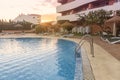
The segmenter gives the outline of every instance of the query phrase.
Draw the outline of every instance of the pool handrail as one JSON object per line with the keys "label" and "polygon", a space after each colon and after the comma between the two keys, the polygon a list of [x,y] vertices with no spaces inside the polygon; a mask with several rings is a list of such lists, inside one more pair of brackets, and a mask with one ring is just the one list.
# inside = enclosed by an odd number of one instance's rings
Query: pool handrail
{"label": "pool handrail", "polygon": [[[93,38],[91,35],[87,34],[83,36],[80,40],[77,46],[76,45],[75,51],[76,59],[77,59],[81,58],[77,55],[81,55],[82,61],[82,66],[83,76],[83,80],[95,80],[95,76],[94,76],[92,68],[89,62],[89,59],[88,59],[86,54],[84,53],[84,49],[81,48],[86,41],[88,40],[88,41],[90,45],[90,49],[91,51],[92,57],[96,57],[94,55],[94,51]],[[74,80],[81,80],[77,77],[76,76]],[[81,54],[82,49],[83,51]],[[78,63],[77,63],[75,64],[80,64]],[[86,38],[87,40],[85,40]],[[87,39],[87,38],[88,38],[89,39]],[[79,51],[80,51],[80,52],[79,53]],[[86,66],[86,64],[87,64],[87,65]],[[80,74],[79,75],[80,77]]]}
{"label": "pool handrail", "polygon": [[95,57],[94,52],[93,37],[91,35],[87,34],[83,36],[80,40],[78,44],[75,49],[75,53],[79,50],[86,41],[85,39],[88,38],[90,40],[88,41],[90,45],[90,49],[92,57]]}

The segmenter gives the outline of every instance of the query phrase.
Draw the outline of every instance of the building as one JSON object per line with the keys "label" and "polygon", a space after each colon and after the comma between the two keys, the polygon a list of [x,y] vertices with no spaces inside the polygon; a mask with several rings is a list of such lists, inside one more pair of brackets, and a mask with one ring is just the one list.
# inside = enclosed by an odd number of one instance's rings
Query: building
{"label": "building", "polygon": [[26,15],[24,14],[20,14],[20,15],[16,17],[13,21],[17,22],[21,22],[24,21],[29,22],[34,24],[38,24],[41,23],[41,15],[35,14],[30,14]]}
{"label": "building", "polygon": [[[77,21],[79,17],[78,18],[77,14],[84,14],[82,13],[87,14],[91,11],[94,11],[103,9],[107,11],[113,10],[114,11],[120,10],[120,0],[58,0],[59,4],[60,3],[62,4],[58,6],[57,9],[57,13],[61,13],[61,16],[58,16],[57,19],[58,21],[63,20],[67,20],[71,22],[73,22]],[[94,28],[87,27],[89,26],[84,27],[80,26],[79,27],[77,26],[73,28],[72,32],[83,33],[81,34],[88,33],[92,33],[90,32],[95,33],[97,33],[101,31],[101,28],[99,26],[95,25],[91,27],[93,27]]]}
{"label": "building", "polygon": [[78,16],[75,14],[80,14],[84,13],[87,14],[88,12],[97,10],[102,9],[110,11],[109,10],[117,11],[115,10],[120,10],[120,0],[58,0],[59,3],[61,3],[61,5],[57,7],[57,12],[62,14],[60,15],[62,16],[58,16],[57,19],[58,20],[62,20],[77,21],[78,20]]}

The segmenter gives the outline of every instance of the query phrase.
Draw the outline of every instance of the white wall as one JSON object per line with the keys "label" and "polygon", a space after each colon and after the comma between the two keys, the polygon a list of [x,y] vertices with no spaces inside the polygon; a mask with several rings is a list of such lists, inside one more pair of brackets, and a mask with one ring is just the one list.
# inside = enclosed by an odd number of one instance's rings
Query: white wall
{"label": "white wall", "polygon": [[16,21],[25,21],[35,24],[41,23],[39,22],[40,20],[39,21],[40,17],[36,16],[28,15],[21,15],[17,17],[12,21],[18,22]]}
{"label": "white wall", "polygon": [[67,3],[63,5],[58,6],[57,8],[57,12],[61,12],[73,9],[87,3],[89,3],[97,0],[75,0],[75,1],[68,3]]}
{"label": "white wall", "polygon": [[81,26],[79,27],[75,27],[72,29],[72,33],[75,33],[73,32],[78,33],[84,34],[87,33],[87,34],[91,32],[90,27],[88,26],[85,27]]}
{"label": "white wall", "polygon": [[113,11],[118,10],[120,10],[120,2],[116,3],[115,3],[112,5],[106,6],[98,8],[90,9],[85,11],[79,12],[75,14],[68,15],[64,16],[59,16],[58,15],[57,20],[65,20],[74,21],[78,20],[78,18],[77,14],[82,14],[83,13],[87,14],[91,11],[93,11],[103,9],[108,11],[111,10],[115,10]]}

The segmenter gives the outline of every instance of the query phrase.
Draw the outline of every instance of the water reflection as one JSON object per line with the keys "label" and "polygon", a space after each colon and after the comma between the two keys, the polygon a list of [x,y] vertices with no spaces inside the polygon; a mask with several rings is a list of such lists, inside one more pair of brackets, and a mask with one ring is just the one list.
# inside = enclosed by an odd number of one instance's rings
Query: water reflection
{"label": "water reflection", "polygon": [[65,40],[61,40],[59,41],[57,47],[58,45],[58,49],[60,49],[60,54],[57,54],[59,58],[58,60],[58,64],[57,64],[59,68],[58,74],[63,77],[67,80],[71,80],[69,79],[74,80],[75,68],[75,57],[73,53],[74,53],[75,43],[66,41]]}
{"label": "water reflection", "polygon": [[4,56],[0,56],[0,80],[38,80],[73,80],[74,78],[75,65],[74,54],[73,55],[75,45],[73,42],[65,41],[66,40],[50,39],[38,39],[34,38],[30,39],[31,38],[27,38],[21,39],[23,38],[18,38],[16,39],[0,39],[0,54],[4,54]]}
{"label": "water reflection", "polygon": [[14,39],[4,39],[0,41],[1,42],[0,47],[0,54],[5,55],[13,55],[14,53],[21,52],[23,50],[21,44],[19,44],[19,42]]}

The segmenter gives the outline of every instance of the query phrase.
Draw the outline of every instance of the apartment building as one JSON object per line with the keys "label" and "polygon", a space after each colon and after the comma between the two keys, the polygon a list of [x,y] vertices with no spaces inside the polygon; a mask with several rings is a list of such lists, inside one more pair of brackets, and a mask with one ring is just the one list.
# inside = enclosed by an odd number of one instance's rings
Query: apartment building
{"label": "apartment building", "polygon": [[117,11],[115,10],[120,10],[120,0],[58,0],[59,3],[61,3],[61,5],[57,7],[57,12],[62,14],[60,15],[62,16],[58,16],[57,19],[58,20],[64,20],[75,21],[78,19],[78,15],[77,17],[76,14],[80,14],[84,13],[87,14],[88,12],[102,9],[110,11],[109,10]]}

